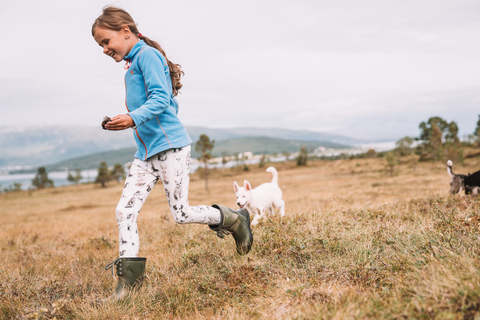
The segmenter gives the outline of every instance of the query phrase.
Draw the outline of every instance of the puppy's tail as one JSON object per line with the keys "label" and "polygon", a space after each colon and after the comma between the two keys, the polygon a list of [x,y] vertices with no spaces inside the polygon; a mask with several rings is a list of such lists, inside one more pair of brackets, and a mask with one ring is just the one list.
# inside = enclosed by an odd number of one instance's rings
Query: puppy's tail
{"label": "puppy's tail", "polygon": [[278,175],[277,170],[273,167],[269,167],[265,170],[268,172],[272,173],[272,183],[276,185],[278,185]]}
{"label": "puppy's tail", "polygon": [[448,160],[447,163],[447,171],[450,177],[452,178],[456,175],[453,173],[452,166],[453,166],[453,162],[450,160]]}

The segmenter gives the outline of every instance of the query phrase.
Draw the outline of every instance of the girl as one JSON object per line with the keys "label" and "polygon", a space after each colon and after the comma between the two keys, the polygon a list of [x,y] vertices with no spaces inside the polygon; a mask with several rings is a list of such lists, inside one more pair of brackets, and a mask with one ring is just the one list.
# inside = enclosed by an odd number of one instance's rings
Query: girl
{"label": "girl", "polygon": [[111,57],[117,62],[125,61],[126,108],[128,113],[117,115],[111,119],[106,117],[102,123],[103,129],[116,131],[132,128],[137,146],[135,158],[125,181],[124,190],[116,209],[116,217],[119,230],[119,258],[105,267],[108,269],[116,267],[118,282],[115,292],[109,299],[115,300],[123,297],[129,288],[134,286],[143,276],[145,268],[146,258],[138,258],[139,246],[139,238],[137,228],[137,218],[143,204],[156,182],[162,181],[173,218],[176,223],[182,224],[193,223],[206,224],[222,238],[227,234],[231,233],[235,239],[237,252],[242,255],[249,253],[253,239],[248,212],[242,209],[235,210],[219,205],[205,206],[190,206],[188,199],[188,187],[189,183],[191,139],[177,116],[178,104],[175,98],[182,86],[180,79],[183,74],[179,65],[169,61],[159,44],[139,33],[136,24],[130,15],[122,9],[110,6],[104,8],[102,13],[92,25],[92,35],[97,43],[103,48],[103,53]]}

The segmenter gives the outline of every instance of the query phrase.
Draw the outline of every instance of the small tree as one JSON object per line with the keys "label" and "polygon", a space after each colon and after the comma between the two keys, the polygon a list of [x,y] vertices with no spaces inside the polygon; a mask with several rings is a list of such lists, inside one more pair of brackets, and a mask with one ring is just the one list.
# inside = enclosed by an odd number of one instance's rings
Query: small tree
{"label": "small tree", "polygon": [[228,158],[228,153],[225,151],[223,152],[222,153],[222,166],[224,166],[228,163],[227,156]]}
{"label": "small tree", "polygon": [[366,158],[375,158],[377,156],[377,152],[373,149],[372,150],[371,148],[367,150],[366,155],[365,153]]}
{"label": "small tree", "polygon": [[435,161],[442,160],[445,156],[445,145],[449,145],[450,150],[458,150],[460,143],[458,136],[458,125],[453,121],[449,123],[445,120],[439,117],[432,117],[426,122],[422,122],[419,126],[421,133],[419,138],[416,139],[421,141],[421,143],[418,147],[420,156],[420,160],[431,160]]}
{"label": "small tree", "polygon": [[445,140],[447,143],[451,143],[455,145],[458,145],[460,141],[458,135],[459,129],[457,124],[453,121],[452,121],[448,124],[447,129],[447,131],[445,135]]}
{"label": "small tree", "polygon": [[54,185],[54,181],[48,178],[48,174],[45,167],[39,167],[37,171],[37,173],[35,177],[32,181],[32,185],[37,189],[41,189],[51,187],[55,186]]}
{"label": "small tree", "polygon": [[386,166],[387,170],[391,176],[394,176],[395,172],[395,166],[397,163],[397,159],[395,153],[396,152],[390,151],[385,154],[385,159],[387,163]]}
{"label": "small tree", "polygon": [[83,179],[82,175],[81,174],[81,170],[77,168],[75,171],[75,175],[73,175],[69,170],[68,174],[67,179],[70,183],[71,182],[75,184],[78,184],[81,179]]}
{"label": "small tree", "polygon": [[414,140],[413,138],[406,136],[396,142],[396,149],[395,149],[399,156],[406,156],[410,155],[412,151],[411,148],[413,144]]}
{"label": "small tree", "polygon": [[476,125],[476,127],[473,134],[475,141],[478,147],[479,145],[480,147],[480,114],[477,122]]}
{"label": "small tree", "polygon": [[110,174],[113,180],[117,181],[117,183],[121,180],[125,179],[125,169],[123,165],[116,163],[118,164],[115,164]]}
{"label": "small tree", "polygon": [[262,168],[265,166],[266,161],[266,157],[265,152],[263,152],[259,162],[259,167]]}
{"label": "small tree", "polygon": [[211,151],[214,147],[215,140],[210,140],[210,138],[205,134],[201,134],[198,141],[196,142],[195,147],[195,151],[200,154],[199,158],[204,164],[205,189],[208,191],[208,178],[209,174],[208,169],[208,161],[212,158]]}
{"label": "small tree", "polygon": [[306,146],[302,146],[299,152],[299,154],[297,158],[297,165],[300,166],[305,166],[307,165],[308,153],[307,148]]}
{"label": "small tree", "polygon": [[22,190],[22,184],[18,182],[14,182],[14,184],[9,186],[8,188],[4,188],[3,192],[14,192]]}
{"label": "small tree", "polygon": [[106,187],[106,183],[111,180],[111,176],[106,162],[105,161],[101,161],[98,169],[98,173],[96,179],[95,178],[95,183],[100,183],[102,187]]}

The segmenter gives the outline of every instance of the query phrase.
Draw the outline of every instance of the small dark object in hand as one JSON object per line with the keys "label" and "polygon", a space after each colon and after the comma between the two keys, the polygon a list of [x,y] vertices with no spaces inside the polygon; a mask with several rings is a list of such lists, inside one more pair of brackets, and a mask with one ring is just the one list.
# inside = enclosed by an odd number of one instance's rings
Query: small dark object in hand
{"label": "small dark object in hand", "polygon": [[102,128],[105,130],[107,130],[105,126],[111,119],[110,117],[106,116],[103,119],[103,120],[101,124]]}

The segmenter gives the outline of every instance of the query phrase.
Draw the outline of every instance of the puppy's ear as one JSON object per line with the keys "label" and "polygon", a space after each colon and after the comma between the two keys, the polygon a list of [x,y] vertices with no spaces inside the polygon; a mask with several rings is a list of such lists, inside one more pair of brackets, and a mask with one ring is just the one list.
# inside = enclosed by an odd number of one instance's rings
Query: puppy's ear
{"label": "puppy's ear", "polygon": [[248,189],[249,191],[252,190],[251,184],[246,180],[244,180],[244,185],[247,191]]}
{"label": "puppy's ear", "polygon": [[234,187],[234,191],[237,192],[239,187],[236,181],[235,180],[233,185]]}

